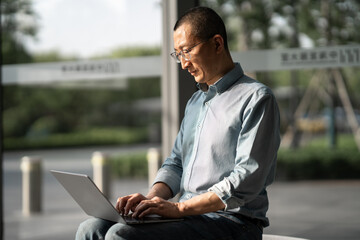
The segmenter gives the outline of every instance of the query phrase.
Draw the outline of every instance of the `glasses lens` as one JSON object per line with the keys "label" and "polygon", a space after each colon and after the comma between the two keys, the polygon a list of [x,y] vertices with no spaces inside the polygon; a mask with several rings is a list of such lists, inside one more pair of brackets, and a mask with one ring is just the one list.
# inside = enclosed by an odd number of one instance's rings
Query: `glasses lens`
{"label": "glasses lens", "polygon": [[174,52],[169,55],[178,63],[180,62],[179,58],[179,54],[178,54],[175,52]]}
{"label": "glasses lens", "polygon": [[190,61],[191,57],[190,52],[185,52],[187,53],[183,52],[182,51],[183,55],[182,55],[184,58],[184,60],[189,61]]}
{"label": "glasses lens", "polygon": [[181,61],[181,57],[183,57],[185,61],[190,61],[191,57],[190,53],[188,52],[184,53],[186,52],[181,51],[178,53],[174,52],[169,55],[173,58],[174,58],[174,60],[178,63],[182,62]]}

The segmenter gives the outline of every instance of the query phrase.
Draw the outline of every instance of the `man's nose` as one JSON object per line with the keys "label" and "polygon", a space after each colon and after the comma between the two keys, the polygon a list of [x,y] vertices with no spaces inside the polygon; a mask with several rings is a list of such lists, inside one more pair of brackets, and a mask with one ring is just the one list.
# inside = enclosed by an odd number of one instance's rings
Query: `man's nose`
{"label": "man's nose", "polygon": [[189,61],[185,60],[185,58],[183,57],[180,58],[182,69],[187,69],[189,67],[190,63]]}

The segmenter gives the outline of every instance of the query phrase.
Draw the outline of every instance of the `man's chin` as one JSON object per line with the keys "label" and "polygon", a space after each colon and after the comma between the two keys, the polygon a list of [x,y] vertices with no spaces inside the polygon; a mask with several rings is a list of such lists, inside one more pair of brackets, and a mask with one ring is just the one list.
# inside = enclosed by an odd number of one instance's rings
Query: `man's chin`
{"label": "man's chin", "polygon": [[194,76],[194,80],[198,83],[200,84],[201,83],[205,83],[204,79],[198,76]]}

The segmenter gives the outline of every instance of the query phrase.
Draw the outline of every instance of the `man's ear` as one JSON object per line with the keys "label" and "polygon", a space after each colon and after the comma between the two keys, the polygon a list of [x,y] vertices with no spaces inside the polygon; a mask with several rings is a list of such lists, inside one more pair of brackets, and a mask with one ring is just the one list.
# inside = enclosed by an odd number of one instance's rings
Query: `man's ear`
{"label": "man's ear", "polygon": [[214,39],[216,51],[219,53],[219,52],[223,51],[224,47],[224,41],[221,35],[217,34],[212,38]]}

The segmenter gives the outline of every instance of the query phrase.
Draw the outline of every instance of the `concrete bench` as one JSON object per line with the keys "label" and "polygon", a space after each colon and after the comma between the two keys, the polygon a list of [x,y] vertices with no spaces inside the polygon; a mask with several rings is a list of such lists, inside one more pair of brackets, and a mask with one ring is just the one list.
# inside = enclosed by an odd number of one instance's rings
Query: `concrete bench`
{"label": "concrete bench", "polygon": [[286,236],[272,235],[267,234],[263,234],[263,240],[308,240],[303,238],[298,238]]}

